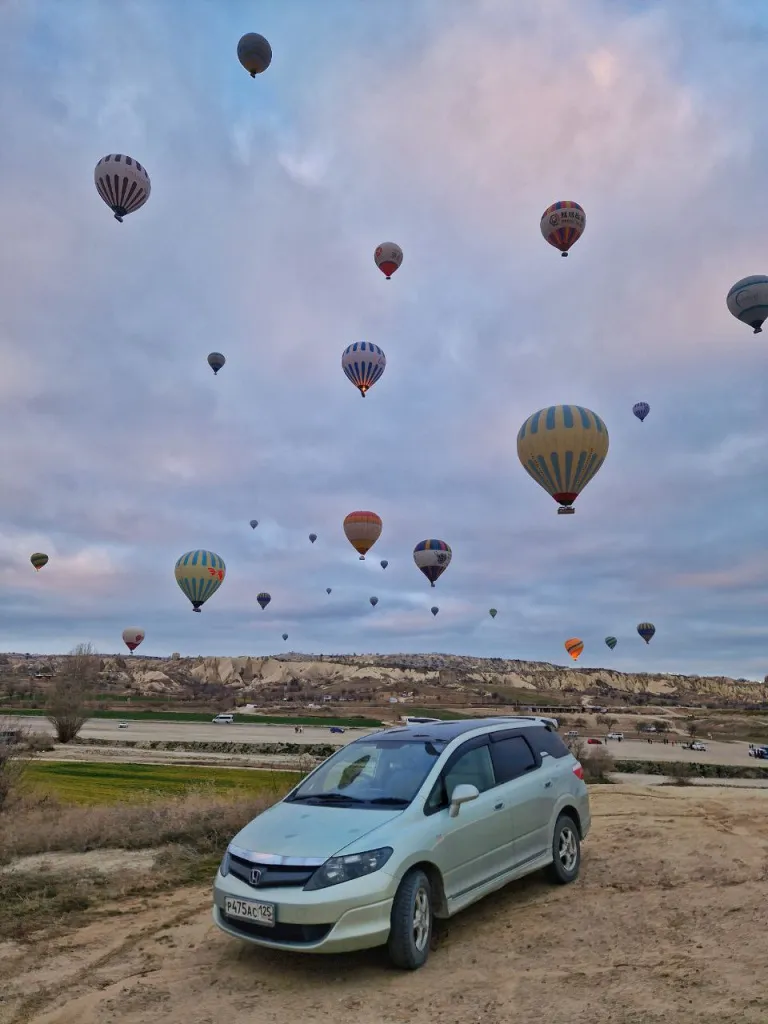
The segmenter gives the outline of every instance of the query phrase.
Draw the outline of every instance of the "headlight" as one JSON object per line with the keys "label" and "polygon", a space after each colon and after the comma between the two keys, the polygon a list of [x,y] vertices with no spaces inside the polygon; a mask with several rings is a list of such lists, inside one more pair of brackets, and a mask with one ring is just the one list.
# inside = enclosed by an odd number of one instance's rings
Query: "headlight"
{"label": "headlight", "polygon": [[315,872],[303,888],[307,891],[317,890],[361,877],[379,870],[389,859],[393,852],[393,848],[386,847],[358,854],[330,858]]}
{"label": "headlight", "polygon": [[224,855],[220,864],[219,869],[220,874],[225,877],[229,874],[230,864],[230,857],[228,849]]}

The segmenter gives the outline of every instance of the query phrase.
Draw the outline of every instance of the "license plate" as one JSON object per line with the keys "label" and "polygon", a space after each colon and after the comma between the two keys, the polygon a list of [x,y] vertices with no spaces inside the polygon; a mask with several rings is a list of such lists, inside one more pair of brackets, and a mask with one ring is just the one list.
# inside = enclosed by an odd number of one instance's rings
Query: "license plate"
{"label": "license plate", "polygon": [[225,897],[225,913],[230,916],[249,921],[260,925],[273,927],[275,923],[275,908],[273,904],[263,903],[233,898]]}

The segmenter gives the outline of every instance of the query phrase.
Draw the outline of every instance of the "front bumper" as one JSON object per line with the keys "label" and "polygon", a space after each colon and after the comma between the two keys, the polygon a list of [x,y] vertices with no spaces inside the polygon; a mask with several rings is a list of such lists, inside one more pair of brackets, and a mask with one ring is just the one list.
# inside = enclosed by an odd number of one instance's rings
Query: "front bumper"
{"label": "front bumper", "polygon": [[[392,904],[398,882],[392,876],[381,870],[364,877],[316,891],[291,886],[254,889],[232,875],[224,877],[217,871],[213,889],[213,921],[222,931],[235,938],[267,947],[293,951],[320,953],[341,953],[374,947],[386,943],[389,935]],[[224,910],[226,896],[274,904],[276,924],[272,927],[258,925],[226,916]]]}

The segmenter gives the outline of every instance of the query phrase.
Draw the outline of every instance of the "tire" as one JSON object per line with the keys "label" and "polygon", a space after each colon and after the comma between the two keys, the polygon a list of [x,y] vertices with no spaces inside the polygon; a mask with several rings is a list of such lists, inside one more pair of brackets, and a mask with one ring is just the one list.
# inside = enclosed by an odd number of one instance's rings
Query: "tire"
{"label": "tire", "polygon": [[390,933],[387,945],[389,957],[394,966],[406,970],[416,970],[424,965],[429,955],[434,920],[430,880],[422,870],[414,869],[406,874],[401,881],[393,902]]}
{"label": "tire", "polygon": [[557,884],[570,884],[578,878],[581,860],[581,854],[579,830],[573,818],[564,812],[557,820],[554,830],[552,845],[553,861],[549,870],[551,880]]}

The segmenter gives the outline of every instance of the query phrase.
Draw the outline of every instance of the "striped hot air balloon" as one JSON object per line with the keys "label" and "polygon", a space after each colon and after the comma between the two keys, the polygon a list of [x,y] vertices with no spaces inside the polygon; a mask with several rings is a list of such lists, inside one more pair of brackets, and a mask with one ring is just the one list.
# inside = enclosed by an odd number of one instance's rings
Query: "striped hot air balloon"
{"label": "striped hot air balloon", "polygon": [[540,225],[542,235],[548,243],[558,249],[563,257],[568,256],[568,251],[582,235],[585,227],[586,219],[584,210],[578,203],[571,201],[559,201],[554,203],[545,210],[541,218]]}
{"label": "striped hot air balloon", "polygon": [[369,389],[380,379],[386,366],[386,356],[379,346],[364,341],[351,344],[343,352],[341,365],[346,376],[358,389],[364,398]]}
{"label": "striped hot air balloon", "polygon": [[184,554],[178,559],[175,568],[175,578],[180,588],[190,601],[195,612],[200,612],[202,606],[219,588],[225,577],[226,567],[220,556],[208,550],[198,549]]}
{"label": "striped hot air balloon", "polygon": [[446,542],[436,539],[427,539],[417,544],[414,549],[413,556],[415,564],[430,582],[432,587],[435,587],[435,582],[447,568],[452,558],[452,550]]}
{"label": "striped hot air balloon", "polygon": [[606,644],[612,651],[617,645],[617,638],[611,636],[609,636],[604,639]]}
{"label": "striped hot air balloon", "polygon": [[537,411],[524,422],[517,436],[518,457],[525,470],[560,506],[557,514],[574,514],[572,506],[578,496],[598,472],[607,456],[609,441],[607,429],[601,418],[589,409],[574,405],[556,405]]}
{"label": "striped hot air balloon", "polygon": [[632,410],[634,414],[642,423],[650,411],[650,405],[646,402],[642,401],[635,404]]}
{"label": "striped hot air balloon", "polygon": [[36,572],[37,572],[48,563],[50,557],[46,554],[41,552],[35,552],[30,557],[30,561]]}
{"label": "striped hot air balloon", "polygon": [[120,154],[111,154],[104,157],[97,163],[94,173],[95,185],[100,196],[113,212],[116,220],[122,224],[124,217],[142,207],[148,200],[151,189],[151,183],[146,169],[133,158]]}
{"label": "striped hot air balloon", "polygon": [[583,651],[584,647],[583,641],[578,638],[571,638],[566,640],[564,645],[567,652],[574,661],[577,660]]}
{"label": "striped hot air balloon", "polygon": [[382,531],[382,519],[373,511],[355,511],[348,514],[343,521],[343,528],[346,537],[358,553],[361,561],[365,559],[365,555],[372,547],[378,539]]}
{"label": "striped hot air balloon", "polygon": [[637,631],[641,638],[648,644],[649,644],[656,631],[655,626],[649,622],[643,622],[637,625]]}
{"label": "striped hot air balloon", "polygon": [[497,609],[493,608],[491,608],[490,610],[489,608],[489,613],[492,618],[495,618],[497,614]]}
{"label": "striped hot air balloon", "polygon": [[257,596],[257,601],[262,609],[263,611],[271,601],[271,595],[266,592],[260,592]]}

